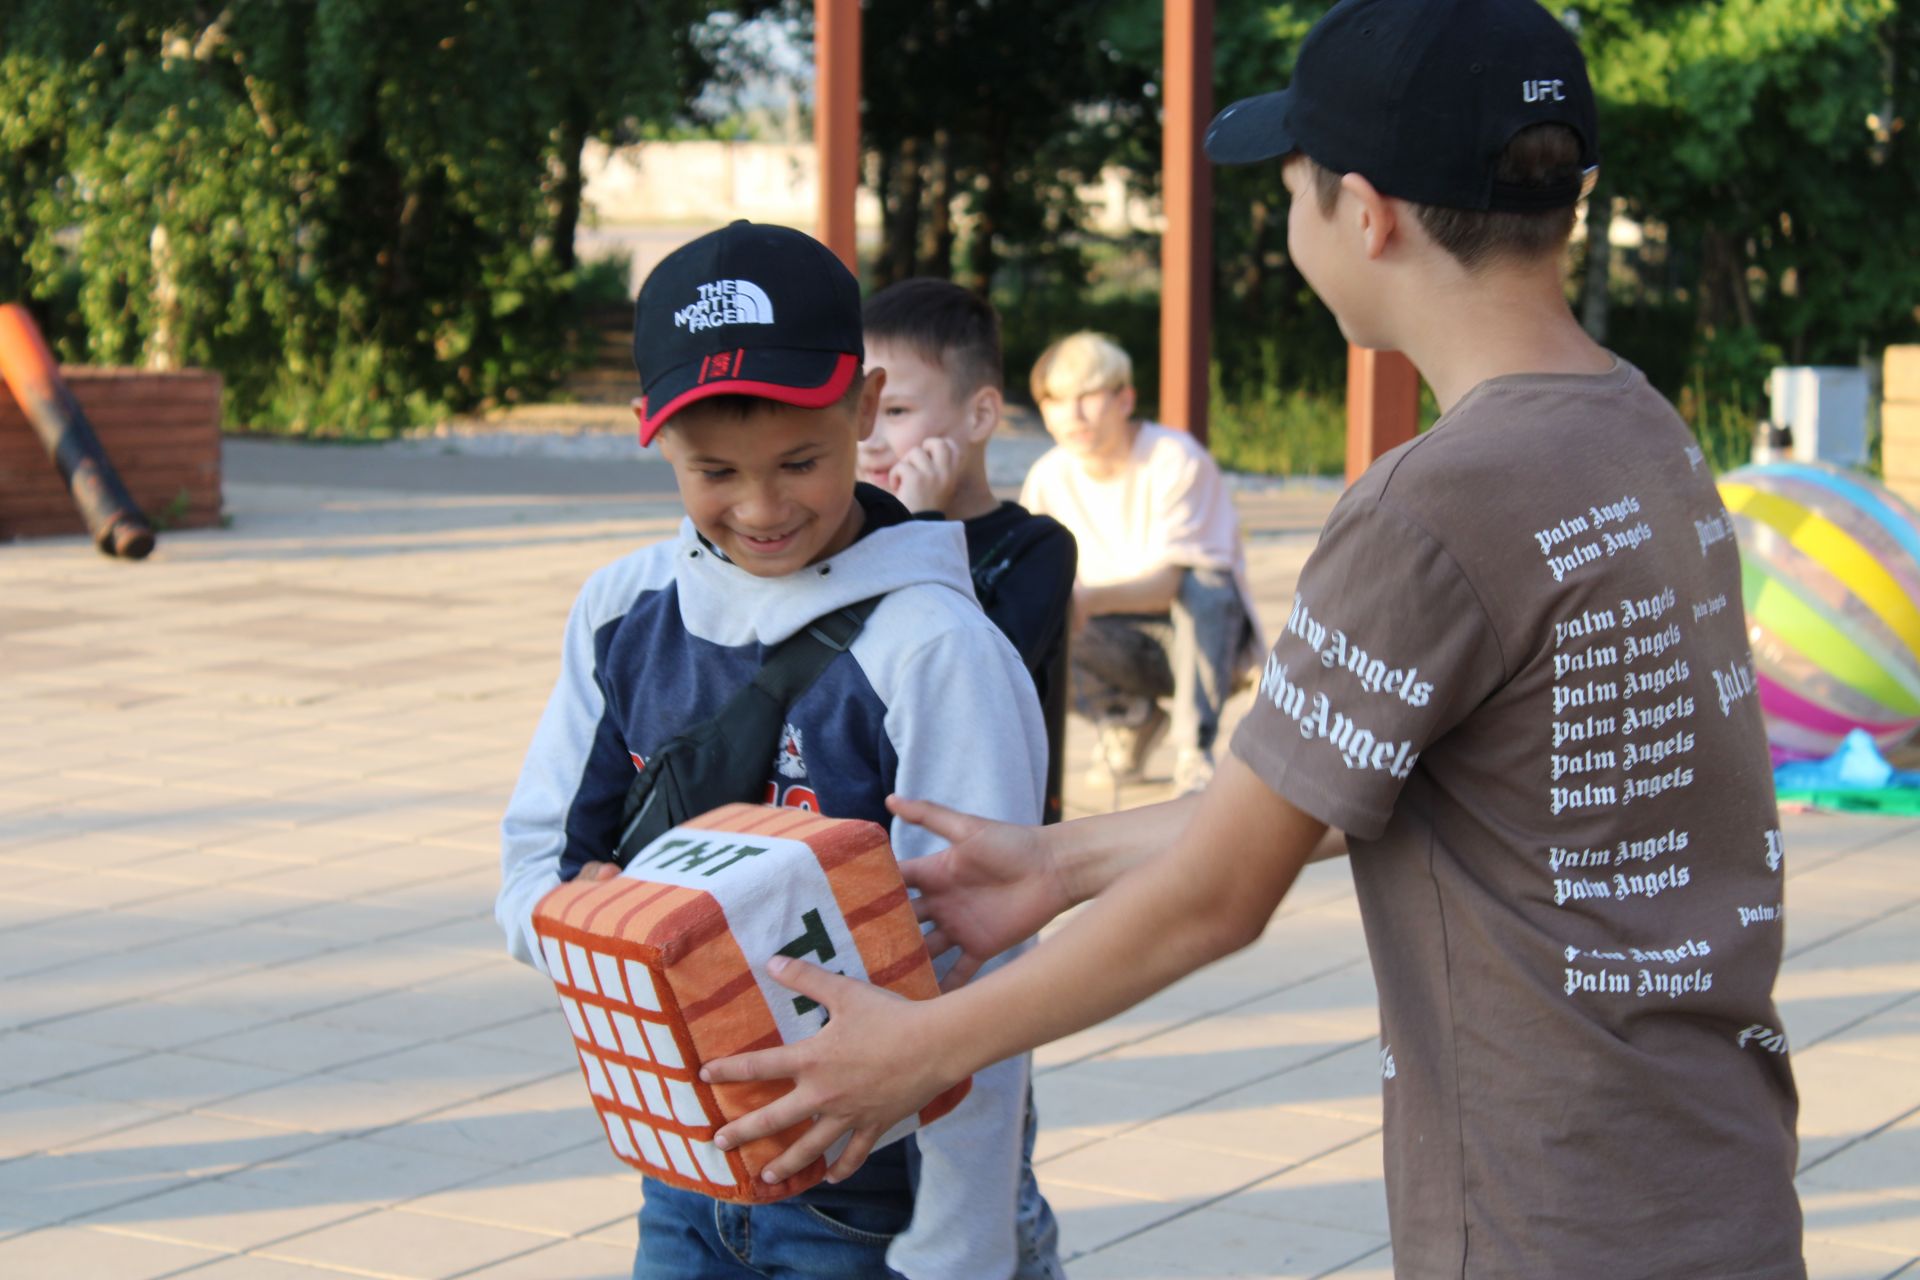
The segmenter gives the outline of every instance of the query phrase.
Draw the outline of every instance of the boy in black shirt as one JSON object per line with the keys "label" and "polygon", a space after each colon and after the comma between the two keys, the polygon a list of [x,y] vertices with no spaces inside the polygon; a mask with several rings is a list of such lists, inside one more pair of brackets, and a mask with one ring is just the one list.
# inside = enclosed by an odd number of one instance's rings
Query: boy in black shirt
{"label": "boy in black shirt", "polygon": [[1045,822],[1059,821],[1067,686],[1066,669],[1067,625],[1077,561],[1074,538],[1061,524],[992,494],[986,470],[986,447],[1002,411],[1002,359],[998,316],[989,302],[949,281],[919,277],[894,284],[866,300],[864,319],[869,364],[887,372],[876,428],[859,448],[860,479],[892,491],[911,511],[935,513],[964,524],[975,590],[986,613],[1014,645],[1034,680],[1044,713],[1049,751]]}

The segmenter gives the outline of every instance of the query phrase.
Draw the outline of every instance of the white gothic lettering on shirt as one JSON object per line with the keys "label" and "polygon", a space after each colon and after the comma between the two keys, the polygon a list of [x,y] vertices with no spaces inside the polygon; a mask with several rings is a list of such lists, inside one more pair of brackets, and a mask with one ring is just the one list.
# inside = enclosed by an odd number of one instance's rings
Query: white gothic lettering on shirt
{"label": "white gothic lettering on shirt", "polygon": [[1325,692],[1309,692],[1291,678],[1290,668],[1270,652],[1259,687],[1260,695],[1297,724],[1304,739],[1325,741],[1339,753],[1343,763],[1348,769],[1384,772],[1397,779],[1409,778],[1419,755],[1410,739],[1396,740],[1379,736],[1343,711],[1336,710]]}
{"label": "white gothic lettering on shirt", "polygon": [[1434,687],[1431,682],[1418,680],[1418,666],[1396,667],[1374,654],[1339,628],[1330,626],[1313,617],[1305,598],[1296,592],[1284,631],[1301,639],[1317,654],[1323,667],[1344,669],[1353,675],[1366,692],[1374,694],[1393,694],[1412,707],[1424,707],[1430,703]]}

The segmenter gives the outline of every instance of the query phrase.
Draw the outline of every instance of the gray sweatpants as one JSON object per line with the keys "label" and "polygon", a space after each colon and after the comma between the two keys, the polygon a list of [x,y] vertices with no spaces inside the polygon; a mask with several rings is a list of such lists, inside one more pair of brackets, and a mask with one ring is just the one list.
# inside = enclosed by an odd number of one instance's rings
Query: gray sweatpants
{"label": "gray sweatpants", "polygon": [[1070,651],[1071,686],[1074,710],[1096,723],[1144,724],[1158,698],[1172,697],[1170,734],[1173,746],[1211,751],[1217,736],[1221,709],[1241,673],[1238,664],[1253,627],[1229,570],[1186,569],[1169,613],[1094,617],[1072,641]]}

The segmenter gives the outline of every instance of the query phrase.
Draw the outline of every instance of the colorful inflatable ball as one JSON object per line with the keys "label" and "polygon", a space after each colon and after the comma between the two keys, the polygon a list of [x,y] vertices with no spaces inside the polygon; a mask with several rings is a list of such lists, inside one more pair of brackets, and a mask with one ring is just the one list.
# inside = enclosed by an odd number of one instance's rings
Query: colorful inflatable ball
{"label": "colorful inflatable ball", "polygon": [[1821,463],[1780,463],[1745,467],[1724,475],[1719,489],[1733,520],[1741,555],[1743,596],[1768,738],[1779,758],[1825,757],[1856,727],[1865,730],[1883,751],[1899,745],[1920,729],[1920,513],[1867,476]]}

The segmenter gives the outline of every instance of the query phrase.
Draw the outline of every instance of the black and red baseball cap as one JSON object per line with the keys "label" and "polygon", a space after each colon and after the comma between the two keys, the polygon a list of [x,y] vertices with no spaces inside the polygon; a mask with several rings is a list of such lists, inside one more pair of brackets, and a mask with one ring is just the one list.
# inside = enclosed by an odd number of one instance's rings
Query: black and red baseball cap
{"label": "black and red baseball cap", "polygon": [[[1289,88],[1237,101],[1218,113],[1204,137],[1207,153],[1219,164],[1244,164],[1300,152],[1334,173],[1359,173],[1384,194],[1423,204],[1470,210],[1537,211],[1573,205],[1590,185],[1599,163],[1597,111],[1582,52],[1572,35],[1539,0],[1341,0],[1304,37]],[[1580,137],[1582,172],[1547,187],[1514,187],[1495,180],[1496,163],[1509,141],[1523,129],[1542,122],[1567,125]]]}
{"label": "black and red baseball cap", "polygon": [[641,446],[648,445],[668,418],[689,404],[716,395],[749,395],[807,408],[830,406],[846,393],[864,360],[861,302],[856,278],[833,252],[812,237],[790,228],[741,220],[691,241],[663,259],[649,275],[636,300],[634,356],[643,394],[635,403]]}

